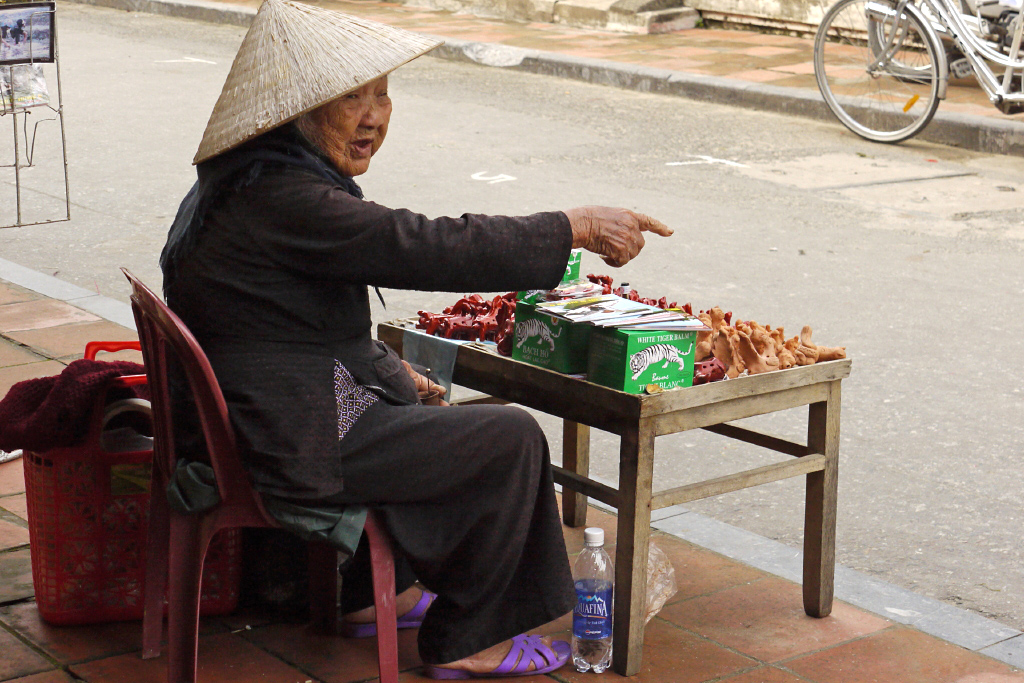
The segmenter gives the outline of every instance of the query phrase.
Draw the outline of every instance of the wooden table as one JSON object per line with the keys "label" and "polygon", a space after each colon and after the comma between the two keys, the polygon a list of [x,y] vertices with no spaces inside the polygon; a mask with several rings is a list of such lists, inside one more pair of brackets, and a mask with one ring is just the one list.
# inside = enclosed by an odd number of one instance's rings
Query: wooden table
{"label": "wooden table", "polygon": [[[639,672],[642,656],[651,511],[795,476],[806,475],[803,578],[803,606],[809,616],[824,617],[832,611],[840,414],[840,382],[850,374],[851,360],[839,360],[649,395],[631,395],[530,365],[467,344],[459,349],[452,382],[507,402],[524,405],[564,419],[563,467],[555,467],[555,481],[562,485],[563,522],[571,527],[585,526],[588,495],[618,509],[615,582],[613,670],[625,676]],[[782,453],[796,458],[721,477],[657,492],[653,492],[655,437],[699,428]],[[806,446],[733,425],[729,421],[809,405]],[[621,436],[618,490],[589,478],[589,429],[593,427]],[[378,338],[402,354],[404,330],[413,327],[415,320],[378,324]]]}

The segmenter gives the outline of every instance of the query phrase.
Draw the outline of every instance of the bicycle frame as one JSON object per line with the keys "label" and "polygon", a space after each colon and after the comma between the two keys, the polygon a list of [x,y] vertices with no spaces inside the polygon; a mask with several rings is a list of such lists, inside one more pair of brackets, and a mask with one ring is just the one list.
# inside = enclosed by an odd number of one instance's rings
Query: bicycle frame
{"label": "bicycle frame", "polygon": [[[922,13],[928,20],[927,24],[939,37],[948,36],[960,50],[971,65],[978,81],[992,102],[997,105],[1002,102],[1024,102],[1024,92],[1009,92],[1014,72],[1024,73],[1024,59],[1020,59],[1020,48],[1024,31],[1024,13],[1019,13],[1014,23],[1014,33],[1009,55],[992,48],[980,35],[979,20],[975,17],[961,12],[951,6],[950,0],[917,0]],[[1006,69],[1001,82],[987,62],[992,62]],[[910,0],[902,0],[893,14],[899,13]]]}

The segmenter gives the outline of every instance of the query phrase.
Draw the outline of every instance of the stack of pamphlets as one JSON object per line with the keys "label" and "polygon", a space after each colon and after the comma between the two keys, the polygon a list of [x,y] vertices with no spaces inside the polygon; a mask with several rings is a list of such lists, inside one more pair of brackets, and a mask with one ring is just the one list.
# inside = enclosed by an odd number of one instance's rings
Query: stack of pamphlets
{"label": "stack of pamphlets", "polygon": [[0,114],[49,104],[49,97],[43,70],[40,65],[30,64],[18,64],[11,66],[0,66]]}
{"label": "stack of pamphlets", "polygon": [[669,330],[702,331],[708,329],[701,320],[680,310],[664,310],[657,307],[623,298],[613,294],[608,294],[588,298],[536,303],[537,311],[568,320],[575,323],[581,323],[598,327],[637,330]]}

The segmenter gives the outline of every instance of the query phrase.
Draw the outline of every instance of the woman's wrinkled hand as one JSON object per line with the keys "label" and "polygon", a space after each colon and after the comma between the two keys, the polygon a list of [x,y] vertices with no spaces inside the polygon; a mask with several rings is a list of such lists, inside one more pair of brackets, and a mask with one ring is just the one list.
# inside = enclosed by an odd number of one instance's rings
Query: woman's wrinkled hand
{"label": "woman's wrinkled hand", "polygon": [[446,388],[433,382],[428,378],[415,371],[409,363],[403,360],[402,362],[407,372],[414,382],[420,400],[423,405],[437,406],[448,406],[449,404],[441,398],[446,392]]}
{"label": "woman's wrinkled hand", "polygon": [[596,206],[574,208],[564,212],[569,219],[573,234],[573,248],[583,248],[600,255],[607,264],[614,267],[621,267],[634,258],[644,246],[645,242],[642,232],[651,232],[666,237],[673,234],[673,230],[654,218],[625,209]]}

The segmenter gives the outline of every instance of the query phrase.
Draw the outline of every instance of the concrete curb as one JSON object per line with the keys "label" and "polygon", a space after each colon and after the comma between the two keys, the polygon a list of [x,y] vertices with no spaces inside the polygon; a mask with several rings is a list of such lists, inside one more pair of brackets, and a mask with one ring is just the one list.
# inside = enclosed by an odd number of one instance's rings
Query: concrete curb
{"label": "concrete curb", "polygon": [[[816,90],[790,88],[580,57],[504,45],[446,38],[444,45],[429,54],[433,57],[558,77],[637,91],[676,96],[709,103],[727,105],[823,121],[836,121]],[[927,141],[985,153],[1024,156],[1024,124],[1014,121],[944,112],[940,109],[933,120],[916,138]],[[255,13],[255,9],[205,0],[67,0],[73,2],[133,12],[142,12],[229,25],[248,26]]]}
{"label": "concrete curb", "polygon": [[136,326],[133,313],[130,305],[98,294],[59,279],[30,269],[0,257],[0,279],[7,281],[53,299],[61,301],[85,310],[109,321],[130,329],[135,330]]}

